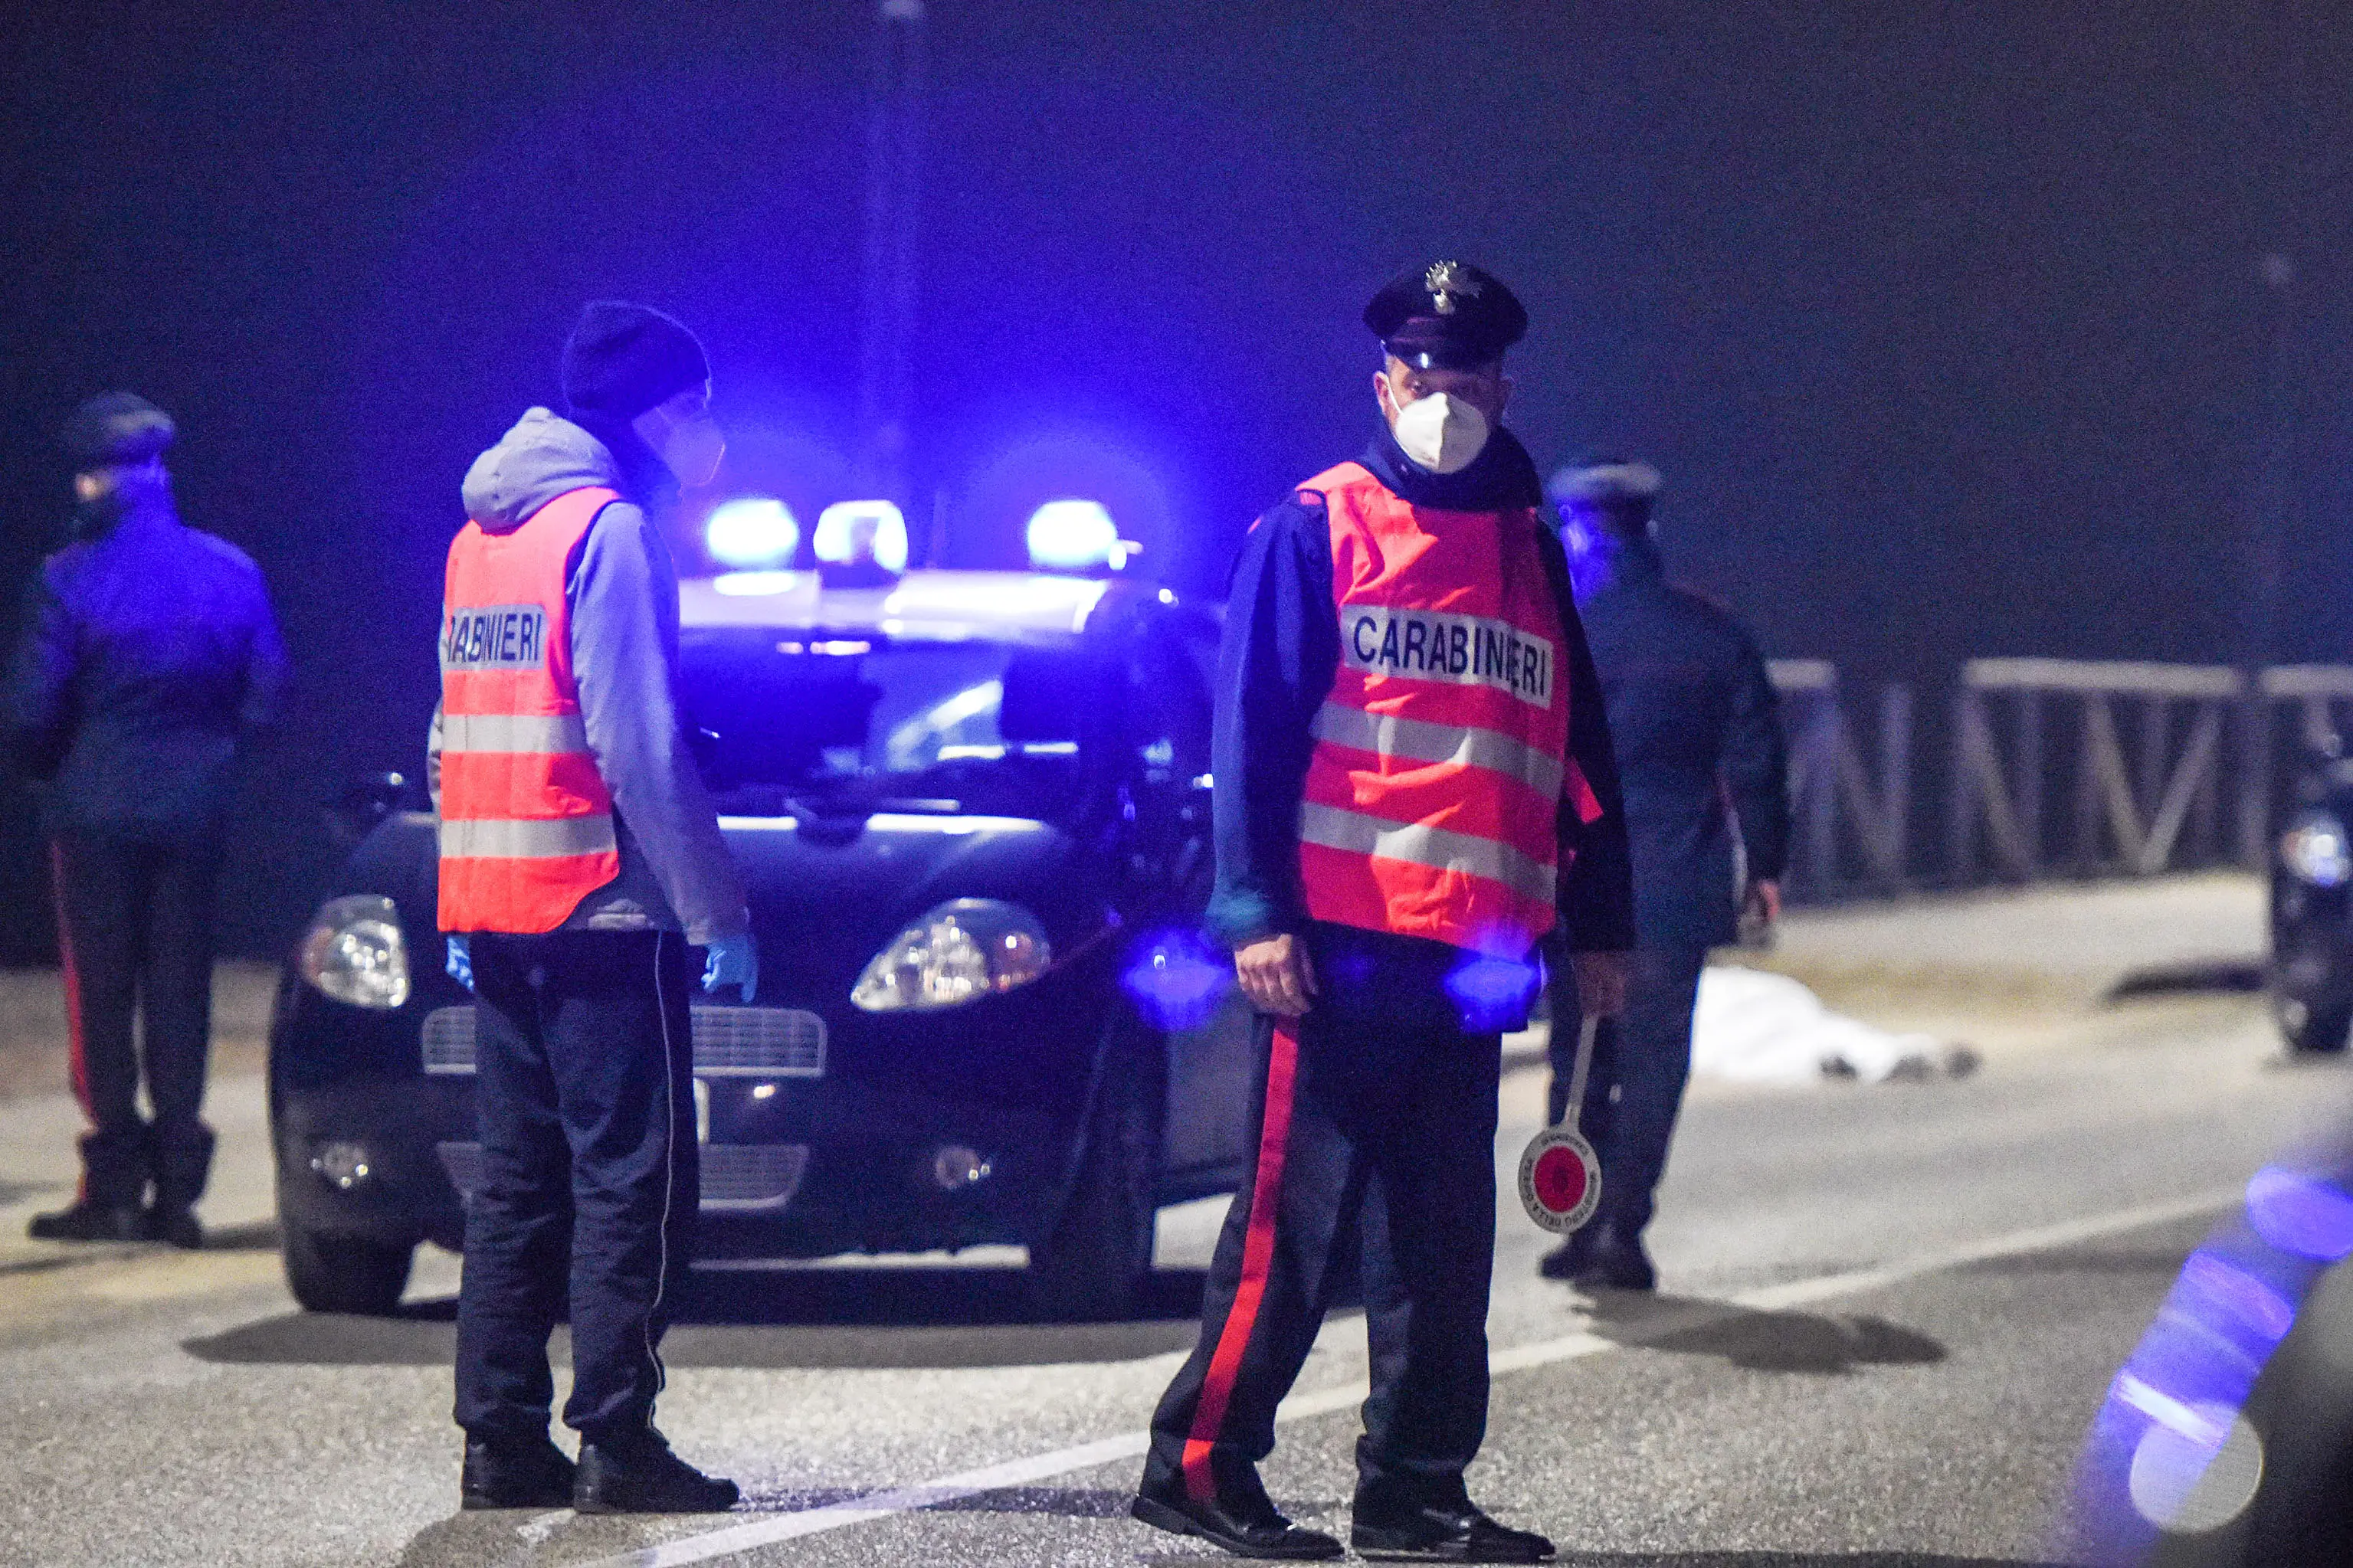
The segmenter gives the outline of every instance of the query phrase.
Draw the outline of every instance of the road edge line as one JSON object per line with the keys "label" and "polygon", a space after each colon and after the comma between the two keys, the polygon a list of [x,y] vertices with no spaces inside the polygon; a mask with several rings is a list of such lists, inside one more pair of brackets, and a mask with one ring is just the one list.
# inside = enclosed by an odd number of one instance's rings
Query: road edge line
{"label": "road edge line", "polygon": [[[2236,1187],[2033,1227],[1880,1266],[1755,1289],[1628,1327],[1628,1336],[1615,1339],[1587,1331],[1493,1351],[1489,1358],[1492,1377],[1620,1350],[1750,1311],[1772,1311],[1881,1289],[1978,1262],[2045,1251],[2087,1240],[2221,1212],[2240,1203],[2243,1189]],[[684,1568],[754,1549],[923,1510],[1146,1453],[1149,1435],[1138,1431],[905,1487],[879,1491],[851,1500],[756,1520],[583,1563],[579,1568]],[[1294,1396],[1283,1401],[1275,1418],[1282,1425],[1343,1410],[1364,1401],[1369,1389],[1362,1379]]]}

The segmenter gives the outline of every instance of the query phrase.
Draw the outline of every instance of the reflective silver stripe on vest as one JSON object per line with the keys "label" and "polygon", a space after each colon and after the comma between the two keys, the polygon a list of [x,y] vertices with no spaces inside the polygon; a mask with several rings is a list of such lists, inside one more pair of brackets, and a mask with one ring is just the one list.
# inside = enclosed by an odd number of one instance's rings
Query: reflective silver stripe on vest
{"label": "reflective silver stripe on vest", "polygon": [[444,713],[441,723],[441,750],[445,752],[561,754],[585,753],[589,750],[582,715],[450,715]]}
{"label": "reflective silver stripe on vest", "polygon": [[1429,763],[1476,766],[1521,781],[1547,801],[1558,799],[1565,776],[1564,762],[1493,730],[1479,727],[1446,725],[1369,711],[1344,704],[1325,702],[1315,718],[1313,733],[1321,741],[1384,756]]}
{"label": "reflective silver stripe on vest", "polygon": [[523,819],[443,820],[440,829],[440,852],[443,858],[552,858],[616,852],[617,847],[613,819],[608,814],[543,820]]}
{"label": "reflective silver stripe on vest", "polygon": [[1555,899],[1556,868],[1536,862],[1514,847],[1500,842],[1424,825],[1406,825],[1310,801],[1303,804],[1301,824],[1302,841],[1335,849],[1481,877],[1503,884],[1532,900],[1547,902]]}

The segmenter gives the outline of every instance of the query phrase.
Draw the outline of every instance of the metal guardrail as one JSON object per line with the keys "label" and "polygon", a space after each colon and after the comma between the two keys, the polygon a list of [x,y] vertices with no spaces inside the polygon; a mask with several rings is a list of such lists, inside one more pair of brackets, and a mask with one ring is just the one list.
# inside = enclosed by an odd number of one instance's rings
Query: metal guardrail
{"label": "metal guardrail", "polygon": [[1791,864],[1793,891],[1816,898],[1858,882],[1883,892],[1901,892],[1909,883],[1913,713],[1911,688],[1892,683],[1881,690],[1874,765],[1866,765],[1863,750],[1842,704],[1836,666],[1822,660],[1768,660],[1768,672],[1782,699],[1782,718],[1788,748],[1794,837]]}
{"label": "metal guardrail", "polygon": [[[1957,881],[1974,882],[1981,875],[1980,845],[1989,851],[1993,868],[2010,880],[2033,880],[2059,861],[2078,874],[2107,870],[2144,876],[2168,869],[2185,848],[2213,854],[2217,837],[2221,760],[2228,711],[2245,692],[2244,677],[2231,668],[2003,658],[1966,663],[1956,700],[1947,862]],[[2064,838],[2055,846],[2046,814],[2046,787],[2055,781],[2073,795]],[[2045,752],[2054,719],[2072,728],[2075,742],[2072,769]],[[2119,708],[2130,711],[2137,755],[2127,763]],[[1998,710],[2007,708],[2010,745],[2000,745]]]}
{"label": "metal guardrail", "polygon": [[2267,668],[2259,673],[2257,688],[2274,710],[2293,702],[2300,712],[2302,742],[2316,750],[2332,743],[2352,722],[2340,724],[2340,721],[2353,721],[2353,666],[2297,665]]}
{"label": "metal guardrail", "polygon": [[[2147,876],[2194,865],[2263,865],[2274,822],[2304,753],[2353,735],[2353,666],[2276,666],[2248,675],[2230,667],[2025,658],[1972,659],[1961,668],[1946,734],[1951,752],[1943,803],[1941,880],[1957,886],[2066,874]],[[1795,832],[1790,880],[1801,898],[1905,889],[1924,876],[1915,843],[1915,724],[1912,689],[1897,683],[1881,689],[1873,741],[1858,733],[1837,666],[1825,660],[1772,661],[1788,742]],[[2293,746],[2284,745],[2283,713],[2294,716]]]}

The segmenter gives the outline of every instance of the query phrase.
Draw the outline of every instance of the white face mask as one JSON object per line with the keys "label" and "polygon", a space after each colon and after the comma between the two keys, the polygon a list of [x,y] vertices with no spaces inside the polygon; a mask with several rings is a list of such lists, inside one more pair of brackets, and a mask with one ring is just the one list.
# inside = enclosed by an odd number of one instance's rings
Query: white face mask
{"label": "white face mask", "polygon": [[681,485],[690,489],[708,485],[714,479],[726,448],[723,432],[708,414],[671,423],[657,452]]}
{"label": "white face mask", "polygon": [[705,406],[682,418],[667,404],[657,405],[638,416],[630,424],[639,439],[661,460],[682,487],[691,489],[709,485],[715,478],[725,449],[724,434]]}
{"label": "white face mask", "polygon": [[1392,426],[1395,437],[1406,455],[1420,467],[1439,474],[1452,474],[1467,467],[1478,457],[1489,439],[1490,426],[1480,410],[1446,394],[1434,392],[1398,407]]}

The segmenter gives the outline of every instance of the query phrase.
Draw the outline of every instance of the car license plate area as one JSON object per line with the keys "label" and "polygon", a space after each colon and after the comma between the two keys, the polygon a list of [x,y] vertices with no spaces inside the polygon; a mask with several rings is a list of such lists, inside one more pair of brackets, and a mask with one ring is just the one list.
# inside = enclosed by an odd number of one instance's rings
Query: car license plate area
{"label": "car license plate area", "polygon": [[[701,1149],[701,1208],[707,1213],[777,1213],[790,1205],[807,1172],[811,1149],[806,1144],[717,1144]],[[481,1144],[470,1142],[448,1142],[438,1144],[436,1152],[448,1178],[462,1198],[468,1196],[481,1184],[483,1160]]]}

